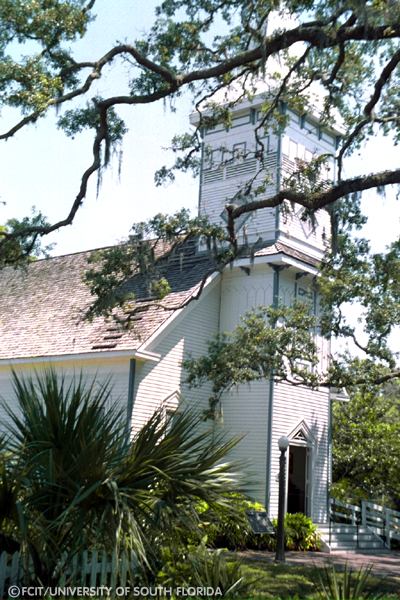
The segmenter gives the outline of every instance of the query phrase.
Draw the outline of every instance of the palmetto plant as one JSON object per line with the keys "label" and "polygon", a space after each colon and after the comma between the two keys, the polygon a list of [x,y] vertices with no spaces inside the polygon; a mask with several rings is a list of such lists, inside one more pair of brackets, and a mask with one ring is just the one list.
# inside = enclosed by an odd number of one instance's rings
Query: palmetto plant
{"label": "palmetto plant", "polygon": [[334,564],[325,567],[321,570],[317,570],[317,578],[315,583],[318,591],[318,597],[322,600],[377,600],[382,597],[382,594],[377,594],[371,591],[366,591],[370,578],[372,565],[362,566],[358,570],[354,570],[346,563],[342,574],[338,574]]}
{"label": "palmetto plant", "polygon": [[238,440],[224,441],[217,433],[197,428],[199,418],[188,411],[166,421],[162,411],[158,411],[131,441],[126,437],[126,418],[111,405],[110,385],[85,384],[81,376],[69,383],[52,370],[24,380],[14,373],[14,389],[18,403],[16,410],[7,409],[11,424],[10,435],[4,445],[4,478],[0,480],[0,496],[12,488],[12,511],[0,507],[0,517],[7,525],[10,535],[33,560],[36,577],[43,582],[55,582],[58,573],[78,551],[94,547],[112,550],[130,549],[135,551],[141,564],[150,569],[156,559],[157,547],[173,537],[184,537],[196,531],[197,515],[192,507],[194,502],[203,499],[212,505],[228,508],[225,493],[237,489],[238,477],[231,464],[223,458]]}

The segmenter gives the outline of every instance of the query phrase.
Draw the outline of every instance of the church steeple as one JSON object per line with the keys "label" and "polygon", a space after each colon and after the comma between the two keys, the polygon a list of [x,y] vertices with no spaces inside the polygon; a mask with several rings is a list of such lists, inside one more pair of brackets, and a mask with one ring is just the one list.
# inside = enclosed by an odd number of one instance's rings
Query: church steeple
{"label": "church steeple", "polygon": [[[258,129],[258,143],[254,133],[264,116],[261,107],[262,100],[256,98],[252,103],[245,101],[234,109],[230,128],[219,125],[204,132],[204,144],[201,173],[199,213],[208,216],[212,222],[223,223],[226,219],[224,206],[228,203],[240,204],[252,199],[252,192],[262,184],[263,189],[258,198],[272,197],[284,184],[286,180],[297,167],[299,161],[309,162],[318,155],[327,155],[325,172],[321,176],[334,181],[335,175],[334,158],[337,132],[327,130],[321,127],[316,117],[299,115],[287,109],[287,127],[280,133],[269,131],[265,132],[263,127]],[[313,220],[305,219],[303,208],[286,205],[279,208],[266,208],[243,216],[236,224],[240,242],[261,243],[266,246],[279,240],[309,254],[315,258],[321,258],[329,242],[330,232],[330,220],[326,211],[319,211]],[[249,181],[253,182],[251,188],[246,185]]]}

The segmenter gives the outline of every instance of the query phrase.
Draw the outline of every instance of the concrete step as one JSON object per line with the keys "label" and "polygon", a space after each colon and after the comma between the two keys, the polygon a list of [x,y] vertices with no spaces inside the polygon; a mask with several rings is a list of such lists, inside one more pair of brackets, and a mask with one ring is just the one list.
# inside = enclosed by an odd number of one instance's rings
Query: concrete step
{"label": "concrete step", "polygon": [[332,541],[329,546],[331,550],[344,550],[342,551],[351,550],[362,550],[362,551],[366,550],[370,551],[377,550],[384,550],[384,545],[378,541],[359,542],[358,546],[356,542]]}
{"label": "concrete step", "polygon": [[383,541],[366,527],[359,526],[357,535],[357,527],[352,525],[332,524],[330,529],[328,525],[323,524],[318,526],[318,531],[324,546],[332,550],[381,550],[385,548]]}
{"label": "concrete step", "polygon": [[[336,538],[346,540],[358,540],[356,539],[363,540],[376,539],[376,536],[369,532],[360,532],[357,537],[357,533],[350,532],[342,533],[335,532],[331,532],[330,538]],[[329,538],[329,532],[322,534],[324,538]]]}
{"label": "concrete step", "polygon": [[[349,533],[358,531],[355,525],[336,524],[332,524],[331,529],[328,525],[322,524],[324,525],[318,525],[318,530],[321,532],[329,532],[329,530],[334,531],[338,533]],[[363,526],[359,526],[358,529],[359,533],[370,533],[368,527]]]}

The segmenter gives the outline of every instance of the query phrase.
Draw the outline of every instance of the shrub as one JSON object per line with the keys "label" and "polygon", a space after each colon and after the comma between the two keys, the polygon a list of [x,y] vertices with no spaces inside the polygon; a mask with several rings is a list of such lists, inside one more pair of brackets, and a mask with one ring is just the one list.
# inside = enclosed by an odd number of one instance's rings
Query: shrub
{"label": "shrub", "polygon": [[[233,493],[227,496],[230,501],[230,511],[212,509],[204,502],[199,503],[196,508],[201,520],[200,526],[207,538],[208,545],[217,548],[226,548],[230,550],[243,550],[247,549],[262,550],[276,550],[276,536],[271,534],[254,534],[249,524],[246,511],[251,510],[261,511],[265,510],[261,504],[250,500],[240,493]],[[316,527],[310,518],[300,512],[295,514],[285,514],[285,550],[315,551],[320,549],[320,541]],[[278,522],[275,518],[272,522],[276,530]]]}
{"label": "shrub", "polygon": [[226,506],[226,494],[238,488],[237,465],[222,460],[238,440],[224,440],[223,435],[198,427],[201,422],[199,415],[184,412],[172,419],[166,419],[162,410],[157,410],[130,442],[127,438],[126,421],[110,402],[111,389],[107,383],[101,386],[94,381],[85,383],[82,376],[73,379],[68,384],[66,377],[51,370],[27,379],[14,375],[14,389],[18,405],[14,411],[4,406],[10,418],[11,435],[0,441],[0,541],[3,546],[15,543],[21,547],[24,560],[32,559],[34,570],[33,577],[47,585],[56,585],[65,566],[83,549],[105,549],[108,553],[134,550],[142,568],[158,570],[157,554],[159,546],[186,540],[190,534],[198,535],[198,518],[192,508],[200,498],[207,500],[211,506]]}
{"label": "shrub", "polygon": [[301,513],[296,513],[294,514],[286,514],[285,519],[285,546],[287,550],[313,551],[320,549],[320,541],[316,527],[310,518]]}
{"label": "shrub", "polygon": [[240,563],[236,561],[227,561],[220,550],[212,550],[206,547],[204,541],[198,546],[189,546],[185,548],[173,549],[169,547],[164,548],[162,554],[162,568],[158,573],[156,585],[164,587],[178,588],[183,587],[195,587],[219,589],[222,597],[241,597],[249,590],[250,582],[245,581],[242,572]]}
{"label": "shrub", "polygon": [[318,597],[322,600],[364,600],[382,598],[381,594],[376,595],[372,592],[367,592],[366,588],[369,582],[372,567],[371,565],[363,566],[358,570],[354,571],[346,562],[343,573],[339,575],[336,570],[334,564],[325,567],[321,570],[317,570],[317,578],[315,583],[318,593]]}
{"label": "shrub", "polygon": [[230,550],[237,550],[269,548],[271,541],[271,535],[255,535],[252,531],[247,516],[246,511],[251,510],[261,511],[265,510],[262,504],[253,501],[249,499],[241,493],[232,493],[226,496],[229,503],[229,508],[225,510],[220,509],[216,510],[212,508],[204,502],[198,504],[196,508],[201,520],[201,526],[207,538],[207,543],[211,546],[217,548],[227,548]]}

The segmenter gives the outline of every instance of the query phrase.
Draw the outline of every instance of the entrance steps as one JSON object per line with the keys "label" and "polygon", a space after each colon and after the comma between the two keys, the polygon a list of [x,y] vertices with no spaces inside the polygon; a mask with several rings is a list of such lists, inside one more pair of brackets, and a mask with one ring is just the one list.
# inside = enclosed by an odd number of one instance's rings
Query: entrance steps
{"label": "entrance steps", "polygon": [[385,550],[386,546],[381,538],[366,526],[358,526],[358,532],[357,525],[332,523],[330,527],[329,524],[317,524],[318,532],[321,538],[323,547],[322,549],[329,552],[334,550],[349,551],[373,551],[377,552]]}

